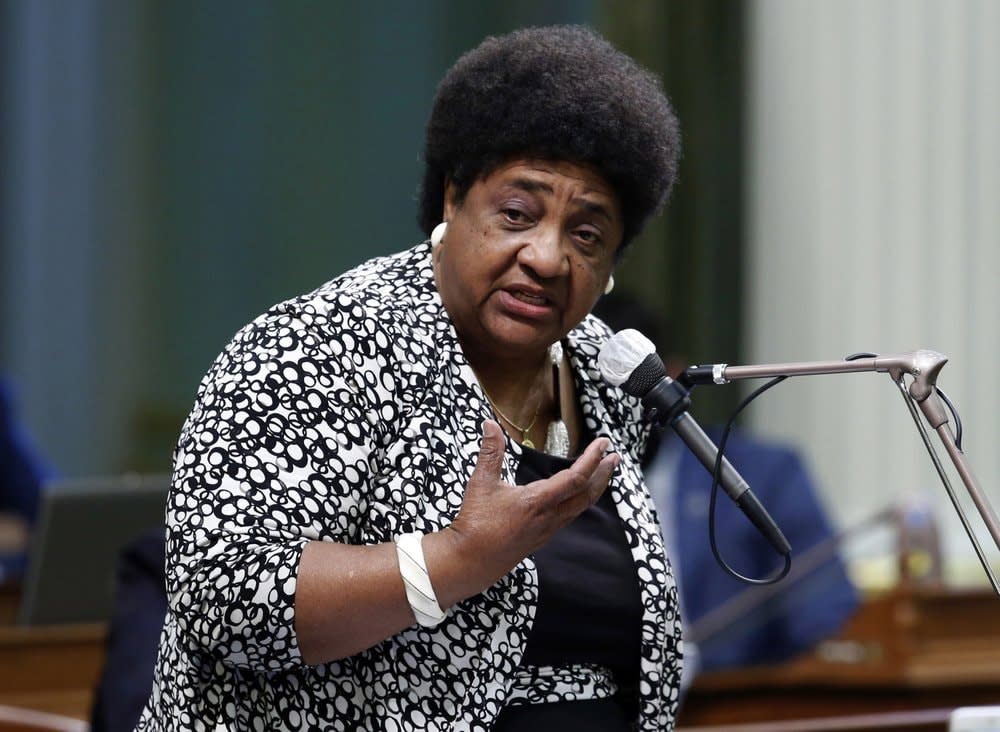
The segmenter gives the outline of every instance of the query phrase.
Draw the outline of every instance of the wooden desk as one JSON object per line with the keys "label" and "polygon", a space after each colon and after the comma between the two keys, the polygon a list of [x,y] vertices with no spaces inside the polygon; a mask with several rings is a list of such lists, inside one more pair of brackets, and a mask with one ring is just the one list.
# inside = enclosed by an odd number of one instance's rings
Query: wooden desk
{"label": "wooden desk", "polygon": [[727,725],[720,725],[689,727],[678,727],[676,732],[882,732],[887,729],[908,732],[948,732],[951,709],[930,709],[907,712],[891,712],[875,714],[831,717],[822,717],[810,719]]}
{"label": "wooden desk", "polygon": [[1000,598],[989,591],[899,589],[868,600],[838,636],[818,646],[812,654],[786,664],[708,673],[696,678],[683,705],[679,723],[684,726],[757,722],[979,705],[1000,703]]}
{"label": "wooden desk", "polygon": [[106,627],[102,624],[41,627],[0,627],[0,705],[37,710],[80,719],[88,719],[96,683],[103,664]]}
{"label": "wooden desk", "polygon": [[[703,674],[697,678],[684,703],[679,722],[680,726],[717,725],[953,708],[961,705],[1000,704],[1000,599],[986,591],[899,591],[868,599],[843,632],[810,655],[784,665]],[[94,689],[103,663],[106,626],[98,624],[31,628],[0,626],[0,704],[88,719]]]}

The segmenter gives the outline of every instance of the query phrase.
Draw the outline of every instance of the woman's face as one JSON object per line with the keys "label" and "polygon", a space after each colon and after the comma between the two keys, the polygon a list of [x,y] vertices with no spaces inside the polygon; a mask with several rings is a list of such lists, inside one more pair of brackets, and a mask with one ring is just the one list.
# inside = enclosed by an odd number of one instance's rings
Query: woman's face
{"label": "woman's face", "polygon": [[593,168],[568,162],[520,159],[507,162],[475,182],[459,205],[452,185],[446,188],[444,214],[449,228],[435,254],[435,273],[442,300],[453,321],[469,358],[513,359],[536,358],[584,318],[606,286],[624,233],[620,205],[610,185]]}

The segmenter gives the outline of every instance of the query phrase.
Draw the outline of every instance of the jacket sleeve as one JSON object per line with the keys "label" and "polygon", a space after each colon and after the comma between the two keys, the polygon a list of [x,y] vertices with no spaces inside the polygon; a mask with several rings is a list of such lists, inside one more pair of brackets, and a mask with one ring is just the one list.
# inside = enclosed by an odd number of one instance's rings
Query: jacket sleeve
{"label": "jacket sleeve", "polygon": [[217,360],[200,387],[195,407],[186,422],[174,458],[174,472],[167,510],[167,587],[169,606],[189,644],[227,664],[270,672],[302,663],[294,631],[294,603],[298,565],[304,545],[313,539],[357,543],[360,523],[366,510],[366,487],[377,459],[377,446],[385,426],[375,410],[379,401],[392,402],[391,381],[378,376],[388,338],[375,337],[376,325],[359,321],[345,327],[347,308],[325,312],[287,305],[277,307],[242,330]]}

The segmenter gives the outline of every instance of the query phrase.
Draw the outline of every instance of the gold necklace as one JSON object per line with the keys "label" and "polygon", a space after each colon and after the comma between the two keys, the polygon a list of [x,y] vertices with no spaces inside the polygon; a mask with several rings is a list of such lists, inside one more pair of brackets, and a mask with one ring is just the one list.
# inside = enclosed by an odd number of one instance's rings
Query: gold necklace
{"label": "gold necklace", "polygon": [[523,427],[517,424],[499,409],[496,403],[482,384],[480,384],[486,397],[494,411],[510,425],[521,433],[521,437],[520,441],[523,446],[534,449],[534,442],[528,437],[528,433],[534,425],[540,412],[542,400],[540,398],[535,412],[531,420],[527,426]]}

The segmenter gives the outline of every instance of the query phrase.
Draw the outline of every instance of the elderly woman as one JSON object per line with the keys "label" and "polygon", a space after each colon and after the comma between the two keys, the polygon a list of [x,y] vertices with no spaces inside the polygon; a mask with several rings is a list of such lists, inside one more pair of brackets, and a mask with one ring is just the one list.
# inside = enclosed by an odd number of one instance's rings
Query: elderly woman
{"label": "elderly woman", "polygon": [[595,357],[609,330],[587,313],[613,282],[612,272],[626,245],[664,202],[675,174],[679,142],[676,120],[655,78],[586,28],[549,26],[489,39],[460,59],[440,83],[428,126],[419,221],[431,240],[399,254],[367,262],[312,293],[274,307],[239,333],[206,375],[178,444],[168,511],[168,612],[153,690],[138,728],[151,729],[525,730],[556,722],[578,730],[670,729],[676,711],[680,661],[676,592],[639,465],[646,435],[638,403],[600,380]]}

